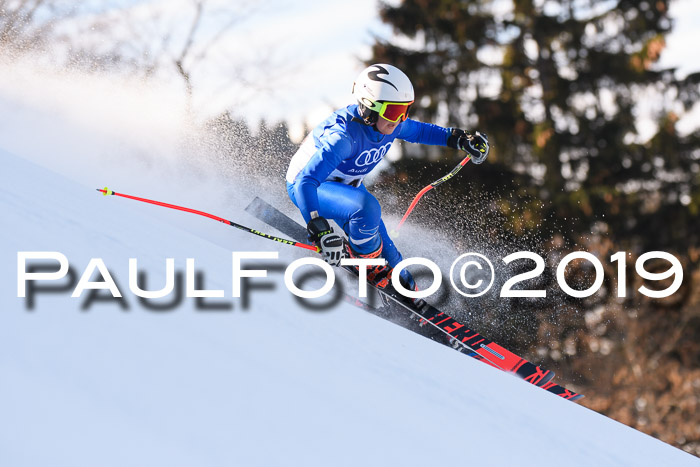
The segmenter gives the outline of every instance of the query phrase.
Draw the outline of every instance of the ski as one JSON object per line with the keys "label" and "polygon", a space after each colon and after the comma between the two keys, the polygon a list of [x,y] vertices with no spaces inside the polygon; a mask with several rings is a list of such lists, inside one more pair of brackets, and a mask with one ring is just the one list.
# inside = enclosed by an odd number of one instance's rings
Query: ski
{"label": "ski", "polygon": [[[554,372],[542,368],[515,354],[483,336],[469,326],[458,321],[424,301],[418,306],[392,288],[380,289],[368,284],[383,297],[405,311],[401,314],[394,311],[388,312],[387,307],[379,309],[364,306],[363,309],[442,344],[464,353],[489,365],[516,376],[563,398],[573,401],[581,399],[583,395],[567,389],[553,382]],[[250,214],[298,242],[306,242],[306,231],[304,227],[262,199],[256,197],[245,210]],[[352,267],[341,267],[357,278],[357,273]],[[413,319],[408,318],[410,314],[414,315]]]}

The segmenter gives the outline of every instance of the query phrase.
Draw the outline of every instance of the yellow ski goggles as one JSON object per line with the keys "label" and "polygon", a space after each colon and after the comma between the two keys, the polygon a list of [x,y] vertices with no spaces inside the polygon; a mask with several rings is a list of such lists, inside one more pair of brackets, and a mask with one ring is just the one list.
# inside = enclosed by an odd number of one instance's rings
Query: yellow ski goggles
{"label": "yellow ski goggles", "polygon": [[410,102],[375,102],[371,110],[376,111],[379,115],[381,117],[393,123],[400,121],[405,121],[408,116],[409,110],[414,101]]}

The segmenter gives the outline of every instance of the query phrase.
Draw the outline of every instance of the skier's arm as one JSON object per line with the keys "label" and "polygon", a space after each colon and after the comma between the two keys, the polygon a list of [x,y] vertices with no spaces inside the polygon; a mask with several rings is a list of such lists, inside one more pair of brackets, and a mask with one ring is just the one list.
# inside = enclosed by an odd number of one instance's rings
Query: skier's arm
{"label": "skier's arm", "polygon": [[451,133],[451,129],[446,128],[433,124],[420,122],[410,119],[406,119],[401,125],[397,138],[413,143],[417,143],[431,145],[437,145],[446,146],[449,137]]}
{"label": "skier's arm", "polygon": [[347,136],[339,132],[334,132],[324,137],[322,147],[318,149],[298,175],[295,184],[296,202],[307,224],[312,218],[311,213],[319,210],[319,205],[317,189],[343,160],[351,155],[352,149],[352,143]]}

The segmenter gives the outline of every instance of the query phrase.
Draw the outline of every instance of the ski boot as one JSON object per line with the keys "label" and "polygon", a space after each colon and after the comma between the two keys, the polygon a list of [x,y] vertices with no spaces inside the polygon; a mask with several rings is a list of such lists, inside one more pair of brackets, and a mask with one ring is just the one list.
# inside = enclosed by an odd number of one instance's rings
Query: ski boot
{"label": "ski boot", "polygon": [[[389,285],[390,281],[392,268],[391,268],[385,263],[384,265],[370,266],[367,269],[367,281],[378,288],[384,289]],[[345,252],[347,258],[358,259],[373,259],[382,258],[381,254],[383,244],[381,243],[375,251],[364,254],[356,253],[348,241],[345,241]],[[356,271],[360,271],[358,266],[352,266]]]}

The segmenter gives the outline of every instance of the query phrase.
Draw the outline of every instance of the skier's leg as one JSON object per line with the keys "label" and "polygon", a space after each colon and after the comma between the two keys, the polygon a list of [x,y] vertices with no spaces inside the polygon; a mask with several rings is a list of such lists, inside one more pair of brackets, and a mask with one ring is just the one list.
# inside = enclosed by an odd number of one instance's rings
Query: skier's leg
{"label": "skier's leg", "polygon": [[371,255],[375,253],[380,254],[382,250],[382,237],[379,231],[381,222],[381,207],[377,199],[363,187],[355,187],[341,184],[333,183],[319,195],[319,201],[325,205],[329,216],[337,222],[348,235],[349,244],[353,251],[360,255]]}
{"label": "skier's leg", "polygon": [[[388,285],[391,269],[402,260],[402,256],[393,243],[381,218],[381,207],[375,197],[362,185],[356,187],[335,182],[323,182],[317,190],[319,202],[319,215],[328,219],[333,219],[345,232],[348,236],[351,256],[364,257],[381,257],[387,260],[388,266],[378,266],[368,271],[368,279],[383,288]],[[415,283],[408,270],[404,269],[401,274],[402,281],[407,288],[415,290]],[[296,204],[296,192],[290,183],[288,190],[291,199]]]}
{"label": "skier's leg", "polygon": [[[378,232],[381,221],[381,207],[375,197],[366,190],[364,186],[356,187],[336,182],[324,182],[318,187],[317,192],[319,203],[319,215],[328,219],[333,219],[345,232],[348,236],[350,245],[355,252],[363,255],[378,251],[382,244],[382,235]],[[288,190],[291,199],[296,204],[296,193],[292,185]]]}

